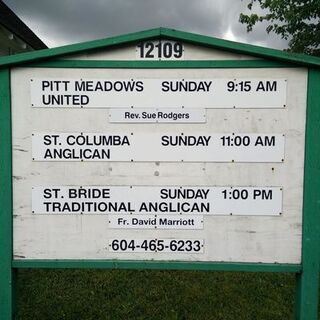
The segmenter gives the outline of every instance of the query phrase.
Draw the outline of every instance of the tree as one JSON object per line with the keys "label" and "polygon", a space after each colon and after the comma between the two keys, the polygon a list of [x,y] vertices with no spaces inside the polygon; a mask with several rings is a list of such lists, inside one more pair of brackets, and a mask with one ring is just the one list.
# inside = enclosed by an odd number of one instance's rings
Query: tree
{"label": "tree", "polygon": [[269,23],[266,29],[267,33],[274,32],[279,35],[284,39],[289,40],[289,46],[288,51],[303,53],[320,56],[320,0],[250,0],[250,1],[247,7],[252,12],[257,5],[267,13],[259,15],[256,13],[252,13],[248,15],[241,13],[240,16],[240,22],[247,25],[247,31],[251,32],[256,23],[265,21]]}

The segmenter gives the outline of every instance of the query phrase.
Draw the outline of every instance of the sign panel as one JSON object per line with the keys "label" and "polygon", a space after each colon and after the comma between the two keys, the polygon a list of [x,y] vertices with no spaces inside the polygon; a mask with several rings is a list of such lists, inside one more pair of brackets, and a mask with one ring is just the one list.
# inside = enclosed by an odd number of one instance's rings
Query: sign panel
{"label": "sign panel", "polygon": [[111,239],[109,242],[109,250],[112,252],[119,252],[142,253],[148,252],[171,253],[204,253],[204,243],[203,239],[168,239],[164,238],[158,239],[147,238],[141,239],[136,238],[134,239],[123,238],[119,239]]}
{"label": "sign panel", "polygon": [[109,109],[109,122],[112,123],[206,123],[206,109],[197,109],[175,108],[166,108],[152,109],[144,108],[146,109],[138,108],[120,108],[116,109]]}
{"label": "sign panel", "polygon": [[286,80],[275,78],[211,78],[207,79],[191,78],[174,79],[170,78],[155,79],[149,78],[120,78],[116,79],[109,77],[103,79],[83,78],[74,79],[68,78],[47,78],[34,78],[30,79],[31,87],[31,103],[32,107],[51,108],[93,108],[126,108],[130,107],[149,108],[175,108],[179,107],[192,108],[282,108],[286,106]]}
{"label": "sign panel", "polygon": [[[297,272],[307,270],[299,279],[303,284],[312,278],[310,271],[317,261],[315,255],[302,260],[302,253],[313,249],[312,232],[302,224],[316,222],[311,210],[317,206],[315,196],[302,197],[305,191],[310,191],[317,180],[311,176],[317,159],[317,150],[311,150],[312,139],[316,134],[316,115],[307,122],[308,136],[305,131],[307,111],[316,111],[318,96],[313,89],[320,78],[313,61],[301,58],[301,64],[293,67],[294,60],[280,54],[271,54],[275,60],[287,60],[291,67],[258,58],[253,51],[235,44],[223,51],[217,41],[173,31],[159,29],[106,41],[106,51],[100,41],[99,51],[88,45],[89,51],[66,49],[71,55],[60,57],[66,61],[51,61],[38,64],[19,64],[19,68],[10,59],[4,62],[2,91],[7,99],[3,103],[2,132],[7,139],[3,145],[4,181],[10,186],[7,198],[2,194],[5,205],[2,217],[3,230],[7,235],[1,249],[5,256],[4,273],[1,280],[6,286],[6,314],[10,316],[12,308],[10,279],[13,267],[28,266],[116,266],[167,267],[172,260],[172,267],[211,269],[213,261],[220,268],[286,271]],[[316,315],[316,299],[302,289],[300,314]],[[134,43],[134,39],[143,40],[143,35],[154,40]],[[185,60],[189,61],[137,61],[133,60]],[[179,38],[188,39],[186,43],[171,40]],[[12,212],[13,238],[9,226]],[[307,152],[306,167],[304,161],[305,148]],[[75,63],[68,58],[82,60]],[[310,312],[310,305],[306,301],[314,302]],[[309,203],[303,206],[303,198]]]}
{"label": "sign panel", "polygon": [[127,162],[142,161],[176,161],[197,162],[201,161],[212,162],[282,162],[284,158],[284,150],[285,138],[283,134],[226,134],[172,133],[168,132],[158,133],[129,132],[120,134],[88,133],[51,133],[33,133],[32,138],[32,157],[34,161],[123,161]]}
{"label": "sign panel", "polygon": [[151,186],[59,186],[51,187],[32,187],[32,212],[42,214],[157,214],[194,214],[225,215],[280,215],[282,211],[282,188],[278,187],[211,187],[205,186],[201,187],[187,186],[189,187]]}
{"label": "sign panel", "polygon": [[186,216],[174,214],[157,215],[157,214],[152,215],[148,215],[142,214],[135,215],[129,214],[131,215],[109,215],[108,219],[109,221],[109,228],[116,229],[162,229],[183,230],[192,230],[203,229],[203,216],[199,215],[186,215]]}
{"label": "sign panel", "polygon": [[[139,260],[200,262],[301,263],[301,236],[307,72],[294,68],[225,68],[171,68],[167,69],[137,68],[129,69],[126,61],[127,68],[58,68],[25,67],[14,69],[11,74],[12,120],[14,259]],[[167,85],[178,85],[182,91],[166,90]],[[195,53],[194,58],[208,56],[206,52]],[[135,57],[135,46],[127,49]],[[120,59],[128,60],[124,52]]]}

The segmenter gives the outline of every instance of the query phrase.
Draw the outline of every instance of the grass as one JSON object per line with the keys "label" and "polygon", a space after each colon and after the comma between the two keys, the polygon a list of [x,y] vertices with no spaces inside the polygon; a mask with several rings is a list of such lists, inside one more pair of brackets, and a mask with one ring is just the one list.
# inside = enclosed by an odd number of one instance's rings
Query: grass
{"label": "grass", "polygon": [[172,320],[278,320],[293,319],[295,278],[293,274],[247,273],[222,272],[168,271],[133,270],[65,270],[61,269],[51,270],[31,270],[19,269],[17,277],[17,319],[22,320],[136,320],[156,320],[161,319]]}

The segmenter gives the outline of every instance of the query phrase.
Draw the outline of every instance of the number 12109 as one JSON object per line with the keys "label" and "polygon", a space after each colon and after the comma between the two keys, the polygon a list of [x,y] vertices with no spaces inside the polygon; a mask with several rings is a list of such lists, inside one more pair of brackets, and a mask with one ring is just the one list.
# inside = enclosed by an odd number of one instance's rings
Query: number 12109
{"label": "number 12109", "polygon": [[169,41],[150,41],[148,42],[143,42],[138,44],[136,48],[137,58],[144,59],[179,59],[183,58],[183,53],[184,51],[183,44],[179,42]]}

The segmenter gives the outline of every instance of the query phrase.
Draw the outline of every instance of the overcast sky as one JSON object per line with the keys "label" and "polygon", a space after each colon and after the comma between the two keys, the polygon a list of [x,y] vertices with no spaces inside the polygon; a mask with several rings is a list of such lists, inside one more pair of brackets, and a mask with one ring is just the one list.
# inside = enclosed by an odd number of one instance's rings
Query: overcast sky
{"label": "overcast sky", "polygon": [[247,34],[245,26],[238,22],[240,12],[246,12],[246,5],[249,0],[3,0],[7,5],[30,27],[48,47],[54,47],[138,31],[158,27],[165,27],[207,35],[220,38],[281,49],[286,47],[286,42],[275,35],[266,33],[263,25],[256,27],[253,32]]}

